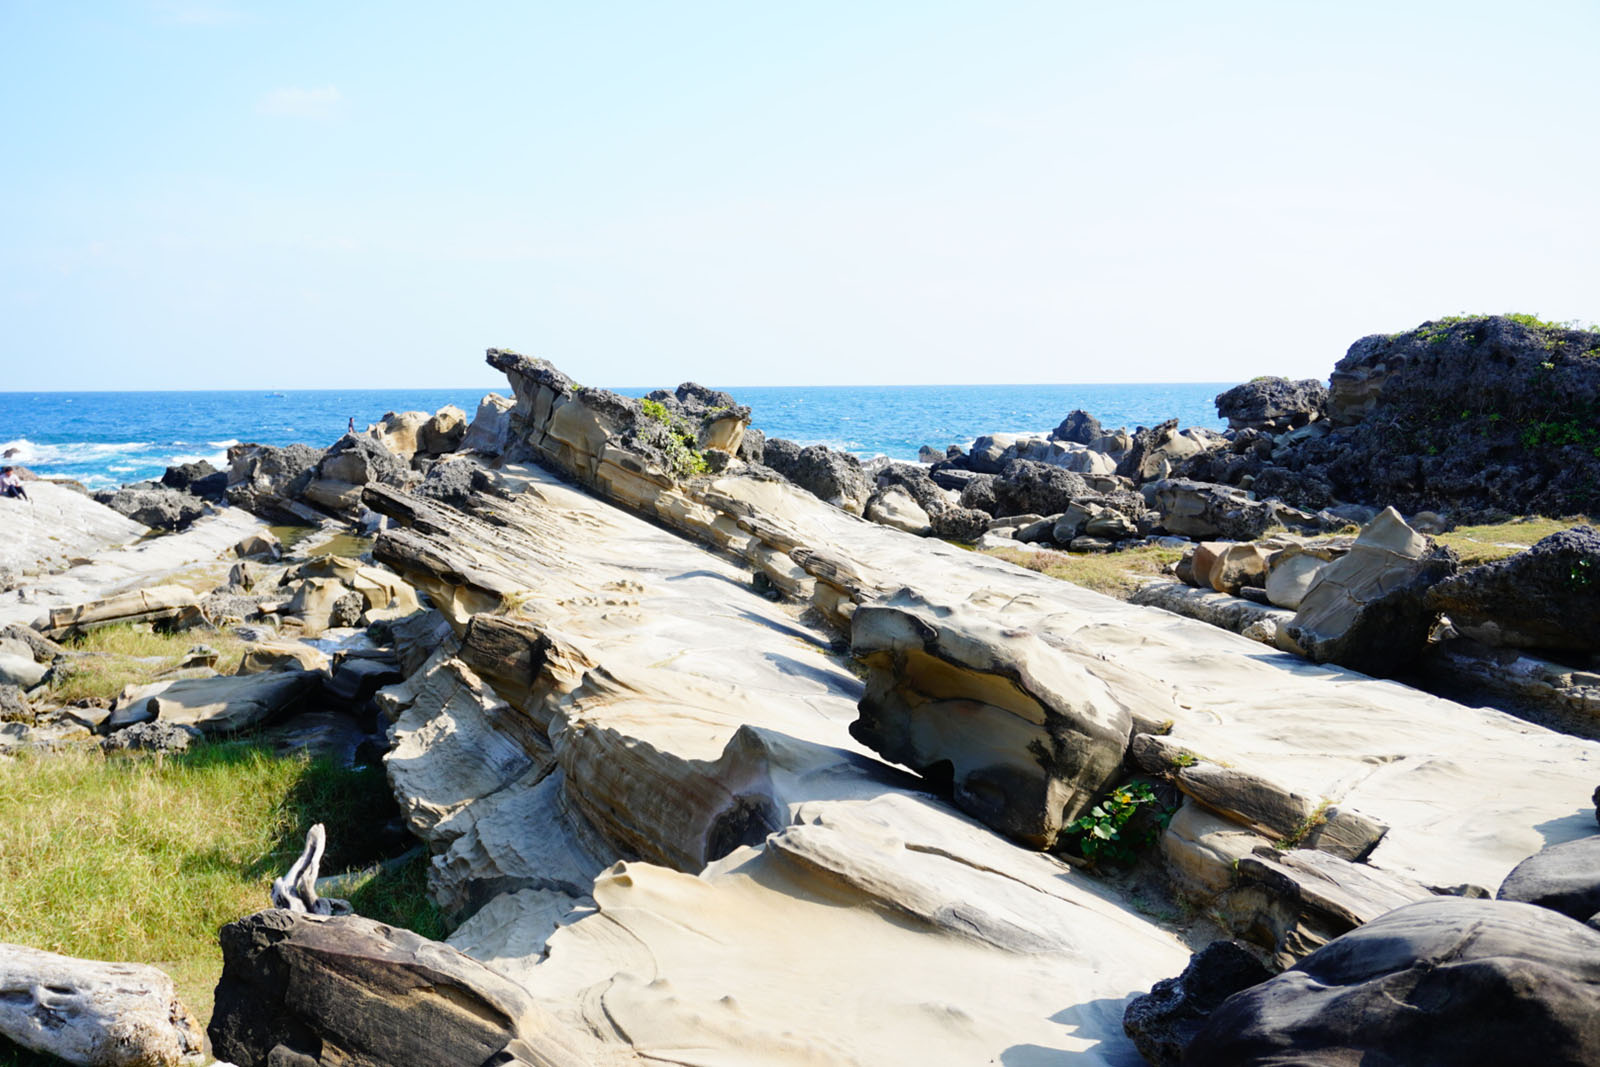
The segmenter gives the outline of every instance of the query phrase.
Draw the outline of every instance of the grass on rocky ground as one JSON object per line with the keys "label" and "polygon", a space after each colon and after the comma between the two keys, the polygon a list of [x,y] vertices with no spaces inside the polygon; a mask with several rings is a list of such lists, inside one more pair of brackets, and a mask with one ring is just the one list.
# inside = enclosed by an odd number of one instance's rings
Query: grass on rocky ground
{"label": "grass on rocky ground", "polygon": [[1597,525],[1595,520],[1582,515],[1558,519],[1530,516],[1495,524],[1458,527],[1444,534],[1434,535],[1434,540],[1455,550],[1461,558],[1461,567],[1465,568],[1510,557],[1551,535],[1579,525]]}
{"label": "grass on rocky ground", "polygon": [[1029,569],[1125,600],[1148,579],[1162,576],[1164,568],[1182,558],[1182,551],[1158,546],[1147,545],[1118,552],[1090,554],[1069,553],[1046,549],[1032,550],[1004,547],[989,549],[985,553]]}
{"label": "grass on rocky ground", "polygon": [[180,631],[166,632],[136,625],[115,625],[95,629],[63,643],[65,648],[83,655],[57,671],[58,677],[49,687],[50,701],[64,705],[80,699],[113,700],[125,686],[148,684],[180,664],[189,650],[202,643],[217,651],[220,657],[215,669],[225,675],[237,669],[244,652],[244,643],[230,634],[201,627]]}
{"label": "grass on rocky ground", "polygon": [[[274,755],[268,747],[242,742],[207,744],[177,756],[105,755],[90,747],[0,761],[0,940],[87,959],[152,963],[174,977],[182,1000],[202,1022],[208,1020],[222,961],[216,935],[221,925],[269,906],[269,883],[298,857],[311,823],[324,822],[329,842],[322,874],[361,868],[384,857],[376,854],[377,828],[394,815],[394,802],[381,768],[346,769],[326,759]],[[351,900],[357,913],[437,939],[445,933],[440,913],[425,894],[426,856],[419,853],[412,863],[369,881]],[[0,1067],[53,1063],[9,1046],[0,1038]]]}

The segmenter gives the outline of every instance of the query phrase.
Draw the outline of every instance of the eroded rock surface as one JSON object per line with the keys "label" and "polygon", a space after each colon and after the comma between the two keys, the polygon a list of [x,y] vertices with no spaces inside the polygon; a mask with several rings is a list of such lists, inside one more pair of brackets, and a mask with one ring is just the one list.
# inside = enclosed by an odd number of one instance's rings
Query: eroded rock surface
{"label": "eroded rock surface", "polygon": [[1230,997],[1189,1045],[1183,1060],[1186,1067],[1241,1067],[1339,1063],[1404,1064],[1408,1067],[1459,1067],[1466,1064],[1541,1063],[1583,1064],[1600,1061],[1600,933],[1554,912],[1524,904],[1442,897],[1398,908],[1333,941],[1277,977]]}

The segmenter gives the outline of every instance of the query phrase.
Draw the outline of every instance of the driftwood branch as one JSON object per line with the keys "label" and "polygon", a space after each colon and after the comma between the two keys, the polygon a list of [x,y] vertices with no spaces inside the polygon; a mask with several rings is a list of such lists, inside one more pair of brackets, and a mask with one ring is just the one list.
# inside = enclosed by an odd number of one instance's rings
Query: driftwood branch
{"label": "driftwood branch", "polygon": [[320,822],[309,829],[304,850],[285,875],[273,881],[271,887],[272,907],[293,912],[320,915],[336,915],[351,914],[352,908],[348,901],[331,898],[320,898],[316,893],[315,884],[325,847],[325,830]]}

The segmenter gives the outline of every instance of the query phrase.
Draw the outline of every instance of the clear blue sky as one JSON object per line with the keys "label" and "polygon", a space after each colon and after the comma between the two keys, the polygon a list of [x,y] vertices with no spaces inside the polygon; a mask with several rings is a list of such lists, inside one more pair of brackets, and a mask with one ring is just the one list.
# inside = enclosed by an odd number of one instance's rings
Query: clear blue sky
{"label": "clear blue sky", "polygon": [[1599,3],[939,3],[254,3],[231,0],[0,0],[0,389],[441,386],[493,384],[481,351],[493,344],[547,357],[586,383],[786,384],[1240,380],[1263,372],[1323,377],[1353,339],[1461,311],[1527,311],[1558,319],[1600,319]]}

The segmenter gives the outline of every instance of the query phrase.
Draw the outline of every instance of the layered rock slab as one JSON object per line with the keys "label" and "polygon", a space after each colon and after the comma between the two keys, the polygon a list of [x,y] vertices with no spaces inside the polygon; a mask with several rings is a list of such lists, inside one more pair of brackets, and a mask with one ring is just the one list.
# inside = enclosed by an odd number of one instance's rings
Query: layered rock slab
{"label": "layered rock slab", "polygon": [[[435,884],[475,911],[454,937],[521,983],[572,1028],[655,1057],[694,1063],[883,1063],[905,1058],[993,1059],[1015,1044],[1082,1054],[1087,1062],[1125,1063],[1131,1053],[1119,1027],[1122,998],[1181,966],[1186,950],[1055,860],[1012,845],[918,790],[916,780],[872,758],[848,736],[861,684],[826,654],[826,642],[752,589],[740,568],[533,470],[503,469],[462,511],[369,490],[367,499],[409,526],[384,533],[374,551],[454,613],[461,647],[428,669],[492,679],[511,710],[493,711],[495,697],[478,700],[479,715],[514,719],[529,769],[491,774],[493,788],[436,822]],[[458,727],[406,733],[406,710],[395,727],[408,751],[455,744]],[[462,611],[469,604],[510,611],[492,616]],[[550,747],[547,771],[535,759],[542,738]],[[410,708],[424,706],[424,683]]]}

